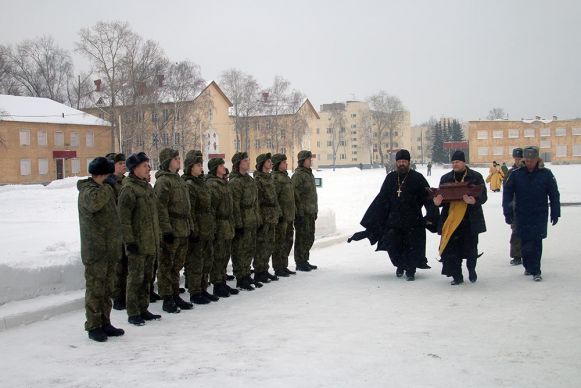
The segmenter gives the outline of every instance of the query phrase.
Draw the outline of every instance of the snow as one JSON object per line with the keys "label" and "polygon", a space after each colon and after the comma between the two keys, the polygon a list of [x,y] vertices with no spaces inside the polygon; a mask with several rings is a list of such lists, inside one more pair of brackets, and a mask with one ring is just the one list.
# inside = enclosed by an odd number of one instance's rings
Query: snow
{"label": "snow", "polygon": [[[563,207],[561,221],[555,226],[549,226],[549,237],[544,242],[542,267],[544,280],[538,284],[522,274],[522,268],[508,265],[510,228],[504,224],[501,208],[501,193],[489,193],[489,201],[483,206],[489,232],[481,235],[479,247],[484,253],[478,264],[479,282],[453,288],[440,273],[441,264],[436,261],[438,236],[428,234],[427,251],[431,270],[419,270],[415,283],[396,278],[386,254],[377,252],[366,242],[343,243],[311,251],[311,261],[321,268],[276,282],[259,289],[175,315],[163,314],[162,320],[139,327],[128,326],[125,312],[112,311],[112,323],[125,329],[126,335],[101,344],[90,341],[83,330],[84,310],[78,310],[26,326],[0,332],[0,347],[6,356],[0,364],[1,386],[14,387],[92,387],[133,385],[175,387],[188,386],[221,387],[225,386],[308,387],[396,386],[417,387],[548,387],[578,387],[581,383],[581,307],[577,239],[581,207]],[[46,186],[0,187],[0,233],[3,250],[1,262],[12,267],[41,267],[51,262],[67,262],[79,252],[75,183],[65,181]],[[334,210],[338,233],[352,233],[359,230],[358,222],[386,176],[383,170],[344,169],[317,171],[315,176],[324,178],[319,192],[320,207]],[[559,184],[562,202],[581,202],[581,194],[576,178],[581,172],[581,166],[550,166]],[[434,166],[429,182],[435,187],[445,170]],[[153,312],[162,312],[159,302],[150,306]],[[486,175],[487,168],[477,170]],[[12,312],[19,309],[11,303]]]}
{"label": "snow", "polygon": [[30,97],[6,95],[0,95],[0,121],[32,122],[37,123],[69,124],[84,125],[89,125],[110,126],[110,123],[97,117],[52,100],[47,98]]}

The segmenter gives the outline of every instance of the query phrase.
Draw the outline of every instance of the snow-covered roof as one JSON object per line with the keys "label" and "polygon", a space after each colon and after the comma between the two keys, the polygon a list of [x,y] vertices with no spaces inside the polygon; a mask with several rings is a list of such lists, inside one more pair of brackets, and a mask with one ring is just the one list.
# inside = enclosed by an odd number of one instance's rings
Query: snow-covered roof
{"label": "snow-covered roof", "polygon": [[0,95],[0,121],[27,122],[63,124],[88,125],[110,126],[109,122],[100,118],[70,107],[47,98],[29,97],[6,95]]}

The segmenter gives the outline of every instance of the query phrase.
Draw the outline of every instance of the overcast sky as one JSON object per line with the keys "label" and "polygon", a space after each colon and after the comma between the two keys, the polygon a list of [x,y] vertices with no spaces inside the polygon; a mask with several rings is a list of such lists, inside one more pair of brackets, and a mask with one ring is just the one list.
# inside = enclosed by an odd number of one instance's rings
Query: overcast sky
{"label": "overcast sky", "polygon": [[[139,35],[159,42],[171,60],[189,59],[199,64],[205,80],[217,79],[223,70],[234,67],[254,75],[262,85],[268,86],[276,75],[281,75],[309,97],[317,109],[320,104],[355,99],[364,99],[380,90],[399,96],[411,114],[413,123],[419,123],[431,117],[451,116],[466,120],[484,118],[493,106],[503,107],[513,119],[557,115],[563,118],[581,117],[581,1],[570,0],[496,1],[367,1],[265,0],[258,1],[210,0],[206,1],[14,0],[0,0],[0,44],[11,44],[45,34],[52,35],[61,47],[73,50],[80,28],[94,25],[97,21],[126,20]],[[87,67],[86,62],[75,56],[76,67]]]}

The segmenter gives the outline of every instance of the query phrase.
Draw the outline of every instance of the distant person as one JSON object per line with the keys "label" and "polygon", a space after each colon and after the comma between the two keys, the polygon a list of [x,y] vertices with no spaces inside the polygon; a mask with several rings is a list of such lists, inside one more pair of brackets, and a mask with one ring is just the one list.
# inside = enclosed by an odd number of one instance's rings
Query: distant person
{"label": "distant person", "polygon": [[508,170],[509,170],[506,164],[506,162],[503,162],[501,168],[501,170],[503,174],[503,179],[505,179],[508,174]]}
{"label": "distant person", "polygon": [[496,192],[500,192],[501,187],[504,176],[499,166],[495,160],[489,170],[489,174],[486,179],[486,183],[490,183],[490,187],[491,191]]}
{"label": "distant person", "polygon": [[[415,171],[417,168],[416,162],[414,160],[411,164],[411,169]],[[396,164],[396,168],[397,170],[397,166]],[[397,161],[396,162],[397,164]]]}
{"label": "distant person", "polygon": [[[534,281],[542,281],[541,270],[542,240],[547,237],[547,222],[549,218],[553,226],[557,224],[560,216],[560,195],[555,177],[549,169],[542,167],[538,147],[526,147],[523,152],[525,167],[513,171],[507,180],[503,196],[503,210],[506,223],[512,225],[513,217],[517,220],[516,231],[521,240],[522,259],[525,270],[525,275],[532,275]],[[549,205],[546,200],[550,200],[550,216],[549,213]],[[512,205],[514,199],[514,213]]]}
{"label": "distant person", "polygon": [[[522,265],[521,241],[516,232],[516,223],[517,221],[514,215],[514,196],[510,205],[513,210],[512,224],[510,225],[511,229],[510,246],[510,258],[511,256],[510,265]],[[512,152],[514,163],[505,176],[503,184],[505,187],[506,182],[514,171],[524,167],[523,150],[522,148],[515,148]]]}
{"label": "distant person", "polygon": [[432,163],[430,160],[427,165],[427,176],[431,176],[432,164]]}

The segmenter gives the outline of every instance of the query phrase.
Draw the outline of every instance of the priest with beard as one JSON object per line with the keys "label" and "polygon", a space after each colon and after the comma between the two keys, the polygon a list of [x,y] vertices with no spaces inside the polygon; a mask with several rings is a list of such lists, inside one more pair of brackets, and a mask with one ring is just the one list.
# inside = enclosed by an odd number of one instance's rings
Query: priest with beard
{"label": "priest with beard", "polygon": [[[377,250],[383,250],[387,251],[391,261],[396,268],[396,276],[401,278],[405,274],[408,281],[414,281],[417,268],[425,269],[429,268],[425,255],[426,237],[426,228],[435,233],[439,217],[438,210],[428,195],[429,184],[422,174],[410,168],[410,152],[403,149],[396,153],[396,170],[388,174],[378,194],[364,215],[361,224],[366,230],[354,234],[347,242],[368,238],[372,245],[378,243]],[[422,207],[426,208],[426,217],[422,213]]]}

